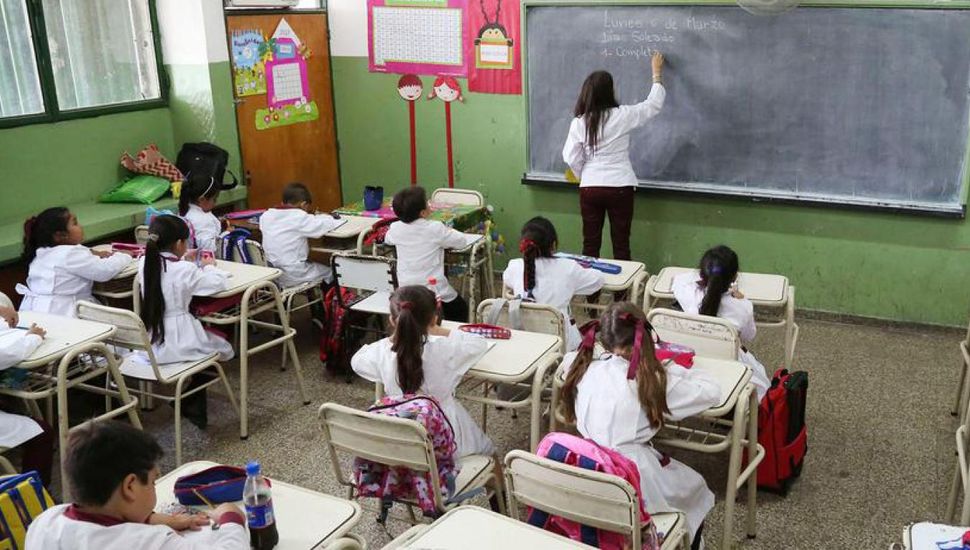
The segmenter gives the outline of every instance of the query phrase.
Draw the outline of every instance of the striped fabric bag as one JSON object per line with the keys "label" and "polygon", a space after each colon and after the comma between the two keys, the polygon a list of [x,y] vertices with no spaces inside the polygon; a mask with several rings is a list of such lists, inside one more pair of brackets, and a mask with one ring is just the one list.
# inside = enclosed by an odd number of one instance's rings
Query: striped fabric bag
{"label": "striped fabric bag", "polygon": [[53,506],[54,502],[44,487],[38,473],[33,471],[28,473],[4,476],[0,476],[0,550],[19,550],[23,549],[27,529],[31,522],[45,510]]}

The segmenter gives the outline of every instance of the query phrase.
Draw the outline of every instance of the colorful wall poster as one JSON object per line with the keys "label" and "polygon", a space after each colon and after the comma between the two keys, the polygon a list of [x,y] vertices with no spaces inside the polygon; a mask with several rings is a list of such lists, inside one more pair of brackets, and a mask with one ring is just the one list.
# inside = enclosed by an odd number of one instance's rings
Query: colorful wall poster
{"label": "colorful wall poster", "polygon": [[259,29],[250,29],[248,30],[234,31],[230,37],[235,92],[237,97],[260,95],[266,93],[265,68],[265,62],[272,57],[272,51],[270,46]]}
{"label": "colorful wall poster", "polygon": [[261,130],[315,120],[319,117],[319,111],[315,102],[310,97],[310,92],[306,61],[309,56],[308,51],[299,47],[293,37],[273,38],[273,57],[265,63],[267,109],[256,109],[256,129]]}
{"label": "colorful wall poster", "polygon": [[368,0],[369,71],[424,75],[466,76],[468,62],[467,52],[464,46],[468,33],[466,21],[466,8],[469,0],[421,1]]}
{"label": "colorful wall poster", "polygon": [[470,61],[468,71],[468,90],[473,92],[503,94],[522,94],[520,6],[520,0],[469,0],[468,13],[469,24],[473,37],[466,45]]}

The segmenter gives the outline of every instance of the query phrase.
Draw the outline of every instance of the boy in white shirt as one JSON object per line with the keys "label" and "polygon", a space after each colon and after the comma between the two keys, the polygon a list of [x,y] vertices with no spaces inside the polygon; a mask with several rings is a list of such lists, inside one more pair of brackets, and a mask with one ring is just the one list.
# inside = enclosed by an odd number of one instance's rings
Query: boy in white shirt
{"label": "boy in white shirt", "polygon": [[[245,550],[249,549],[249,538],[245,525],[246,517],[235,505],[227,503],[219,506],[208,517],[203,514],[170,515],[153,512],[157,501],[155,483],[160,474],[157,464],[163,451],[153,437],[125,423],[109,421],[92,423],[75,429],[69,439],[66,472],[77,502],[54,506],[41,514],[28,528],[25,546],[27,550],[128,550],[133,549],[186,550],[190,549]],[[179,531],[197,531],[204,528],[209,532],[183,538]],[[210,518],[218,527],[209,531]]]}
{"label": "boy in white shirt", "polygon": [[262,244],[268,261],[283,272],[279,280],[280,285],[285,288],[305,283],[331,283],[333,279],[331,269],[327,266],[308,260],[309,249],[308,238],[319,238],[340,225],[336,219],[326,214],[312,214],[312,196],[304,184],[295,182],[287,185],[283,191],[281,205],[268,209],[261,215],[259,225],[262,236]]}
{"label": "boy in white shirt", "polygon": [[449,283],[444,270],[444,249],[464,249],[482,237],[482,235],[462,233],[446,226],[442,222],[427,220],[430,213],[425,191],[422,187],[416,186],[399,191],[393,198],[392,207],[399,221],[392,223],[389,227],[384,240],[385,244],[394,245],[397,251],[397,273],[399,286],[415,285],[428,287],[431,279],[435,281],[435,291],[442,304],[442,312],[445,319],[458,322],[468,322],[468,304]]}

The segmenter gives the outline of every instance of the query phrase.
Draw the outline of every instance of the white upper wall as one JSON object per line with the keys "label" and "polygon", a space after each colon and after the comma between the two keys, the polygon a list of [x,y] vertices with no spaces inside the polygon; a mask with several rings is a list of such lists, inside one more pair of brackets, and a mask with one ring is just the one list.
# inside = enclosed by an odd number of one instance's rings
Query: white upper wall
{"label": "white upper wall", "polygon": [[368,37],[366,0],[327,0],[327,8],[331,37],[331,56],[368,57]]}
{"label": "white upper wall", "polygon": [[229,60],[222,0],[157,0],[157,11],[163,59],[166,64],[179,65],[202,64],[225,62]]}

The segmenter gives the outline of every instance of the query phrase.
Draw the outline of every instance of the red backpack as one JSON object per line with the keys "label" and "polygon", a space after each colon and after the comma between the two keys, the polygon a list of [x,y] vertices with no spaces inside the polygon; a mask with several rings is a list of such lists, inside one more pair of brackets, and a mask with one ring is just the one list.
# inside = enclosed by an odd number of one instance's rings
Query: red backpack
{"label": "red backpack", "polygon": [[760,403],[758,421],[758,440],[765,450],[765,456],[757,471],[758,488],[785,495],[796,478],[800,476],[807,447],[807,427],[805,422],[806,398],[808,383],[808,374],[804,370],[791,373],[786,369],[779,369],[774,374],[771,387]]}
{"label": "red backpack", "polygon": [[[334,374],[342,374],[346,376],[349,383],[351,374],[347,353],[348,347],[344,326],[350,311],[346,304],[352,304],[357,298],[356,293],[351,290],[334,285],[325,293],[323,304],[323,312],[322,329],[320,333],[319,352],[320,361],[324,364],[327,370]],[[338,297],[337,291],[341,293]]]}

